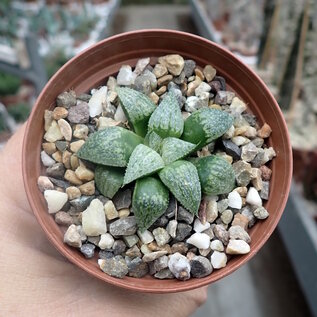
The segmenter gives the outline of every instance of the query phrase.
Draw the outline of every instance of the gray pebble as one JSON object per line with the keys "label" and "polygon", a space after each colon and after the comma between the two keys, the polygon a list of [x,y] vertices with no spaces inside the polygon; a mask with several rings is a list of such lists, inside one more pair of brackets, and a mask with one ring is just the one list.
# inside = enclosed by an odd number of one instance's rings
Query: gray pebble
{"label": "gray pebble", "polygon": [[70,186],[69,182],[59,179],[53,178],[54,177],[49,177],[49,178],[54,185],[64,189],[68,188]]}
{"label": "gray pebble", "polygon": [[185,71],[183,70],[180,74],[179,76],[174,78],[174,82],[179,85],[183,83],[184,83],[186,75],[185,76]]}
{"label": "gray pebble", "polygon": [[191,76],[193,73],[196,66],[196,62],[192,60],[185,60],[184,62],[184,66],[183,70],[185,74],[185,75],[187,78]]}
{"label": "gray pebble", "polygon": [[115,240],[113,246],[112,245],[112,250],[114,255],[119,255],[125,252],[126,248],[126,244],[121,240]]}
{"label": "gray pebble", "polygon": [[46,172],[47,176],[60,179],[63,179],[65,172],[65,168],[63,164],[64,163],[56,163],[46,169]]}
{"label": "gray pebble", "polygon": [[227,245],[229,241],[229,234],[227,230],[221,225],[215,225],[214,229],[213,230],[216,237],[225,245]]}
{"label": "gray pebble", "polygon": [[140,250],[137,245],[134,245],[132,248],[128,249],[125,253],[128,257],[132,258],[132,259],[136,257],[141,257],[142,255],[140,251]]}
{"label": "gray pebble", "polygon": [[64,141],[58,140],[60,141],[56,141],[55,144],[58,150],[62,152],[64,152],[68,147],[68,143],[65,141]]}
{"label": "gray pebble", "polygon": [[174,239],[175,242],[181,242],[185,240],[185,238],[189,236],[192,230],[192,226],[191,226],[188,224],[183,223],[179,223],[177,227],[176,236]]}
{"label": "gray pebble", "polygon": [[111,276],[117,277],[118,278],[122,278],[126,275],[128,274],[129,270],[127,265],[125,261],[122,256],[118,255],[109,259],[102,259],[98,260],[99,265],[102,270],[103,271]]}
{"label": "gray pebble", "polygon": [[132,193],[131,189],[125,189],[127,190],[120,191],[112,198],[113,202],[117,210],[128,208],[131,206]]}
{"label": "gray pebble", "polygon": [[194,214],[191,213],[181,206],[179,206],[177,214],[177,219],[178,221],[182,221],[188,224],[191,224],[193,222],[194,218]]}
{"label": "gray pebble", "polygon": [[102,259],[109,259],[113,257],[114,257],[114,256],[113,252],[104,250],[100,250],[99,253],[99,258]]}
{"label": "gray pebble", "polygon": [[133,235],[123,236],[123,239],[126,244],[129,248],[133,247],[139,240],[138,236],[134,234]]}
{"label": "gray pebble", "polygon": [[247,205],[248,206],[243,207],[241,211],[241,214],[247,217],[248,219],[248,227],[250,228],[256,223],[256,219],[254,215],[253,216],[253,212],[251,206]]}
{"label": "gray pebble", "polygon": [[254,216],[258,219],[262,220],[267,218],[269,215],[268,211],[263,207],[260,207],[256,209],[253,212]]}
{"label": "gray pebble", "polygon": [[269,189],[270,183],[267,181],[262,181],[262,190],[260,192],[260,197],[263,199],[268,200],[269,196]]}
{"label": "gray pebble", "polygon": [[87,103],[85,102],[80,102],[79,104],[70,108],[68,114],[67,118],[70,123],[88,123],[89,121],[89,107]]}
{"label": "gray pebble", "polygon": [[168,221],[167,217],[163,215],[163,216],[157,219],[154,223],[151,228],[152,230],[157,227],[165,227],[163,226],[167,225]]}
{"label": "gray pebble", "polygon": [[222,143],[225,151],[228,155],[232,156],[234,160],[239,160],[241,156],[241,149],[236,144],[229,140],[222,140]]}
{"label": "gray pebble", "polygon": [[168,218],[171,218],[175,216],[175,212],[177,207],[177,202],[174,196],[170,196],[169,204],[167,209],[164,215]]}
{"label": "gray pebble", "polygon": [[56,101],[57,106],[62,107],[69,108],[76,105],[76,97],[74,93],[70,92],[63,92],[57,96]]}
{"label": "gray pebble", "polygon": [[219,213],[221,213],[228,208],[229,201],[227,200],[229,199],[223,199],[217,202],[217,208]]}
{"label": "gray pebble", "polygon": [[248,243],[252,242],[251,241],[251,239],[248,233],[240,226],[236,225],[237,226],[231,226],[229,229],[229,235],[230,239],[234,239],[243,240]]}
{"label": "gray pebble", "polygon": [[73,206],[76,212],[77,211],[84,211],[88,207],[90,203],[95,197],[93,196],[81,196],[81,197],[74,199],[70,201],[71,206]]}
{"label": "gray pebble", "polygon": [[255,127],[257,122],[256,116],[250,113],[245,113],[241,115],[243,116],[243,118],[247,121],[250,126]]}
{"label": "gray pebble", "polygon": [[77,95],[77,100],[82,100],[80,101],[88,102],[90,100],[91,96],[91,95],[84,93],[82,95],[81,93],[78,97]]}
{"label": "gray pebble", "polygon": [[165,255],[157,259],[153,261],[155,271],[157,272],[168,267],[168,256]]}
{"label": "gray pebble", "polygon": [[193,277],[200,278],[204,277],[210,274],[212,274],[211,273],[213,269],[211,263],[206,257],[200,256],[195,256],[190,262],[191,270],[191,274]]}
{"label": "gray pebble", "polygon": [[175,253],[177,252],[181,254],[186,254],[188,250],[188,247],[186,243],[182,242],[177,242],[179,243],[174,243],[171,247],[171,253]]}
{"label": "gray pebble", "polygon": [[128,267],[129,273],[127,274],[131,277],[139,278],[143,277],[149,272],[149,268],[147,263],[143,262],[141,258],[140,257],[136,257],[129,262]]}
{"label": "gray pebble", "polygon": [[80,248],[81,253],[87,258],[92,258],[94,256],[95,246],[96,245],[89,243],[85,243],[87,244],[83,244]]}
{"label": "gray pebble", "polygon": [[174,279],[174,276],[171,271],[167,268],[165,269],[164,269],[158,272],[154,275],[155,278],[162,279]]}
{"label": "gray pebble", "polygon": [[135,217],[134,216],[130,216],[128,217],[119,219],[115,221],[110,224],[109,229],[110,234],[114,236],[131,235],[135,234],[137,230],[137,226]]}

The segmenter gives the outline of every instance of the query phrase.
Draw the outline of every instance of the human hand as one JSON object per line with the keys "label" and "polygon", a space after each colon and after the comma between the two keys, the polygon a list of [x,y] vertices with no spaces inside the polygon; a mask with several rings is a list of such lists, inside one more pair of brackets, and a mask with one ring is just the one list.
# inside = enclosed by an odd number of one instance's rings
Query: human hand
{"label": "human hand", "polygon": [[105,316],[136,316],[140,317],[145,316],[188,316],[193,312],[206,300],[207,294],[206,287],[187,292],[163,295],[137,293],[117,288],[91,277],[61,256],[50,244],[37,222],[29,206],[23,186],[21,157],[22,153],[22,144],[25,127],[24,125],[10,140],[6,146],[0,153],[0,175],[2,179],[0,183],[0,242],[1,246],[0,265],[0,316],[7,316]]}

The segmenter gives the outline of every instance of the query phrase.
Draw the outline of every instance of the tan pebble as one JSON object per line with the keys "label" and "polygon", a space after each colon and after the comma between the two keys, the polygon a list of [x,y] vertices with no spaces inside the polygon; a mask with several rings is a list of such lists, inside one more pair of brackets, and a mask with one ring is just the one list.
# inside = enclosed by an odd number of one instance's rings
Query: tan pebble
{"label": "tan pebble", "polygon": [[98,124],[98,130],[100,130],[104,129],[108,127],[116,126],[120,125],[121,122],[120,121],[116,121],[111,118],[107,117],[99,117]]}
{"label": "tan pebble", "polygon": [[49,131],[48,130],[50,127],[53,120],[53,112],[48,110],[45,110],[44,115],[44,127],[45,131]]}
{"label": "tan pebble", "polygon": [[65,150],[62,155],[62,163],[64,164],[65,168],[70,169],[71,167],[70,161],[72,154],[72,153],[66,150]]}
{"label": "tan pebble", "polygon": [[216,154],[220,156],[228,162],[228,163],[232,164],[233,162],[233,157],[229,155],[224,152],[219,152]]}
{"label": "tan pebble", "polygon": [[90,181],[84,184],[79,186],[79,189],[82,195],[86,195],[89,196],[94,195],[95,191],[95,183],[94,181]]}
{"label": "tan pebble", "polygon": [[263,186],[261,174],[262,174],[260,169],[258,168],[252,168],[251,171],[251,181],[254,187],[255,187],[257,191],[261,191],[263,188]]}
{"label": "tan pebble", "polygon": [[125,218],[129,216],[130,214],[130,210],[126,208],[127,209],[122,209],[119,211],[118,212],[119,218]]}
{"label": "tan pebble", "polygon": [[44,135],[44,139],[49,142],[56,142],[57,140],[61,140],[63,139],[63,135],[62,134],[59,126],[55,120],[54,119],[51,123],[51,124],[47,131]]}
{"label": "tan pebble", "polygon": [[46,142],[42,144],[42,147],[45,152],[50,155],[51,155],[56,152],[56,147],[55,143],[47,142]]}
{"label": "tan pebble", "polygon": [[55,214],[55,222],[60,225],[65,226],[71,226],[69,225],[73,224],[73,219],[68,213],[63,211],[60,211]]}
{"label": "tan pebble", "polygon": [[271,169],[264,165],[260,167],[261,172],[261,176],[264,181],[269,181],[271,179],[272,171]]}
{"label": "tan pebble", "polygon": [[70,187],[66,188],[66,192],[68,196],[69,200],[72,200],[80,197],[81,196],[81,192],[80,192],[79,188],[78,188],[74,186],[68,186]]}
{"label": "tan pebble", "polygon": [[70,149],[73,153],[77,153],[77,152],[85,142],[84,140],[79,140],[77,141],[71,142],[70,145]]}
{"label": "tan pebble", "polygon": [[217,104],[216,104],[212,103],[214,104],[209,104],[209,108],[213,109],[222,110],[221,106]]}
{"label": "tan pebble", "polygon": [[256,137],[257,133],[256,129],[254,127],[248,126],[246,130],[243,135],[244,136],[248,138],[252,138],[252,139]]}
{"label": "tan pebble", "polygon": [[186,94],[188,96],[193,96],[195,92],[195,90],[200,84],[202,82],[200,78],[198,77],[196,77],[196,79],[188,84],[188,86]]}
{"label": "tan pebble", "polygon": [[37,181],[38,187],[41,192],[44,192],[46,190],[52,190],[54,189],[54,185],[53,184],[47,176],[39,176]]}
{"label": "tan pebble", "polygon": [[239,213],[237,213],[237,215],[236,213],[232,222],[232,226],[236,226],[237,225],[241,227],[245,230],[247,230],[248,226],[248,218],[245,216]]}
{"label": "tan pebble", "polygon": [[208,82],[212,81],[216,75],[216,69],[210,65],[206,65],[203,70],[204,75],[207,81]]}
{"label": "tan pebble", "polygon": [[71,141],[72,137],[72,129],[70,125],[67,121],[63,119],[59,119],[58,122],[59,127],[62,134],[66,141]]}
{"label": "tan pebble", "polygon": [[245,131],[246,132],[248,127],[246,126],[241,126],[243,127],[236,128],[234,132],[234,136],[245,135]]}
{"label": "tan pebble", "polygon": [[166,75],[162,77],[157,80],[158,87],[159,86],[167,85],[173,78],[173,76],[171,75]]}
{"label": "tan pebble", "polygon": [[190,262],[195,256],[196,258],[196,254],[193,252],[189,251],[186,255],[187,258]]}
{"label": "tan pebble", "polygon": [[163,86],[159,88],[156,92],[157,95],[160,96],[166,92],[167,88],[166,86]]}
{"label": "tan pebble", "polygon": [[86,139],[88,135],[89,131],[88,126],[87,126],[83,124],[76,124],[73,132],[73,136],[79,139]]}
{"label": "tan pebble", "polygon": [[63,107],[55,107],[54,111],[53,109],[53,115],[52,113],[54,120],[65,119],[68,115],[68,110]]}
{"label": "tan pebble", "polygon": [[159,96],[154,92],[153,92],[151,93],[150,93],[149,97],[153,102],[153,103],[157,105],[159,100]]}
{"label": "tan pebble", "polygon": [[261,138],[268,138],[271,134],[272,130],[270,126],[266,123],[264,123],[264,124],[260,130],[258,130],[257,135]]}
{"label": "tan pebble", "polygon": [[115,102],[115,99],[116,101],[118,95],[117,94],[115,91],[109,91],[107,97],[107,101],[111,103]]}
{"label": "tan pebble", "polygon": [[79,165],[79,161],[78,157],[74,154],[70,157],[70,165],[72,170],[76,170],[80,164]]}
{"label": "tan pebble", "polygon": [[237,191],[241,197],[246,197],[248,190],[248,188],[244,186],[242,187],[238,187],[233,190],[236,191]]}
{"label": "tan pebble", "polygon": [[56,191],[64,193],[64,189],[60,187],[56,187],[55,189]]}
{"label": "tan pebble", "polygon": [[118,212],[115,207],[114,203],[110,200],[109,201],[108,200],[104,206],[104,210],[107,220],[112,220],[118,218]]}
{"label": "tan pebble", "polygon": [[246,198],[244,197],[242,197],[242,206],[246,206]]}
{"label": "tan pebble", "polygon": [[195,75],[201,79],[202,82],[205,78],[205,77],[203,73],[199,68],[195,68],[194,73],[195,71]]}
{"label": "tan pebble", "polygon": [[184,61],[183,57],[177,54],[170,54],[158,58],[158,62],[162,65],[164,65],[172,75],[177,76],[179,76],[184,67]]}
{"label": "tan pebble", "polygon": [[56,151],[56,152],[52,154],[53,159],[58,162],[61,163],[62,163],[62,152],[58,151]]}
{"label": "tan pebble", "polygon": [[171,253],[171,247],[167,244],[166,244],[162,246],[158,246],[156,242],[154,241],[148,244],[147,245],[148,249],[152,251],[166,251],[167,253]]}
{"label": "tan pebble", "polygon": [[156,64],[153,70],[153,74],[157,77],[155,78],[159,78],[167,74],[168,72],[167,68],[163,65],[159,64]]}
{"label": "tan pebble", "polygon": [[65,180],[66,180],[75,185],[82,185],[83,183],[76,175],[74,171],[69,169],[67,169],[64,176]]}
{"label": "tan pebble", "polygon": [[82,180],[85,181],[90,181],[94,179],[94,172],[86,168],[84,164],[80,164],[75,171],[77,177]]}

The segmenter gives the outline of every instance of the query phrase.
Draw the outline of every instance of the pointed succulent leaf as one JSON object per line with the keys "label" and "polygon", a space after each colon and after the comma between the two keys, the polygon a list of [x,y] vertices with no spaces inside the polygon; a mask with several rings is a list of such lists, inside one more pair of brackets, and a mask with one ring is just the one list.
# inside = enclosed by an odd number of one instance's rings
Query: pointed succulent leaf
{"label": "pointed succulent leaf", "polygon": [[149,122],[149,130],[156,132],[159,136],[163,138],[170,137],[174,137],[178,138],[182,135],[183,131],[184,123],[180,109],[177,100],[173,91],[170,91],[155,110],[151,116]]}
{"label": "pointed succulent leaf", "polygon": [[157,134],[153,131],[149,131],[145,137],[144,142],[144,143],[157,152],[160,153],[162,142],[163,139]]}
{"label": "pointed succulent leaf", "polygon": [[112,199],[113,197],[121,187],[123,183],[124,175],[124,169],[116,167],[112,167],[108,166],[98,165],[95,170],[95,181],[97,189],[99,190],[101,194],[108,198]]}
{"label": "pointed succulent leaf", "polygon": [[136,183],[133,194],[132,204],[132,208],[137,221],[138,226],[141,231],[148,229],[159,217],[163,215],[166,210],[168,206],[169,198],[169,193],[167,188],[163,184],[160,180],[152,177],[146,177],[137,180]]}
{"label": "pointed succulent leaf", "polygon": [[148,122],[151,115],[156,108],[155,104],[150,100],[147,96],[140,92],[127,87],[118,87],[117,92],[124,112],[135,133],[143,137],[146,135],[147,131]]}
{"label": "pointed succulent leaf", "polygon": [[185,120],[184,127],[184,131],[182,137],[182,139],[186,141],[197,145],[196,149],[198,150],[207,144],[223,135],[230,127],[233,123],[233,118],[227,113],[223,111],[215,109],[205,108],[201,108],[195,112]]}
{"label": "pointed succulent leaf", "polygon": [[232,166],[229,162],[224,159],[220,157],[215,155],[204,157],[192,160],[190,161],[196,166],[201,184],[202,192],[207,195],[214,195],[225,194],[231,192],[235,186],[235,175]]}
{"label": "pointed succulent leaf", "polygon": [[179,160],[172,163],[167,166],[159,172],[159,176],[162,181],[180,203],[188,210],[193,213],[197,215],[200,204],[201,198],[201,188],[197,171],[195,166],[191,163],[183,160]]}
{"label": "pointed succulent leaf", "polygon": [[165,164],[167,165],[175,161],[183,158],[188,155],[195,149],[196,145],[176,138],[170,137],[163,140],[161,150],[161,155]]}
{"label": "pointed succulent leaf", "polygon": [[139,144],[134,150],[131,155],[125,174],[124,179],[124,185],[125,185],[137,179],[142,177],[147,176],[156,172],[164,167],[164,162],[160,155],[155,151],[147,146],[143,145],[144,144]]}
{"label": "pointed succulent leaf", "polygon": [[92,162],[98,164],[121,167],[127,166],[131,154],[137,145],[143,142],[143,138],[126,129],[116,126],[114,127],[110,127],[96,132],[91,135],[77,153],[78,157]]}

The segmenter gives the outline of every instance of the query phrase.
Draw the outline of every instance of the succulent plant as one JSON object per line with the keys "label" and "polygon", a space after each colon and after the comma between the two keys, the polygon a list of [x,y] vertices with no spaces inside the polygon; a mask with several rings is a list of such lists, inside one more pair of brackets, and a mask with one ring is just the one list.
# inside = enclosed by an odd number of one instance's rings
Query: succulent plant
{"label": "succulent plant", "polygon": [[157,107],[147,96],[130,88],[117,88],[119,99],[133,132],[125,128],[114,126],[96,132],[91,135],[77,153],[79,158],[90,161],[96,164],[95,177],[96,186],[103,195],[111,199],[120,188],[135,181],[132,206],[140,231],[147,229],[166,211],[169,201],[169,190],[182,206],[195,215],[198,214],[202,194],[224,194],[230,192],[234,187],[235,179],[232,167],[225,159],[215,155],[201,158],[189,156],[225,133],[233,123],[233,118],[227,113],[220,110],[205,108],[196,111],[184,121],[176,98],[173,92],[169,92]]}

